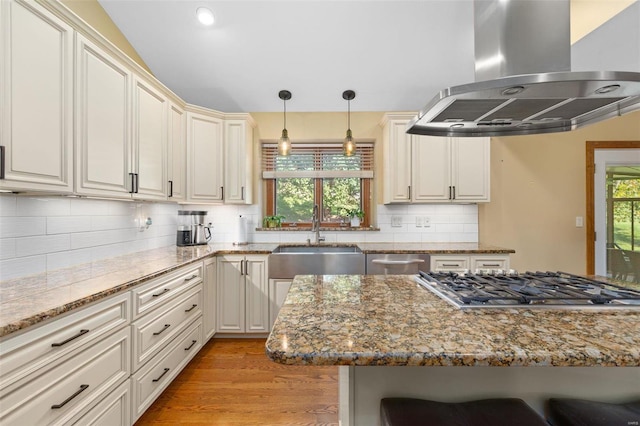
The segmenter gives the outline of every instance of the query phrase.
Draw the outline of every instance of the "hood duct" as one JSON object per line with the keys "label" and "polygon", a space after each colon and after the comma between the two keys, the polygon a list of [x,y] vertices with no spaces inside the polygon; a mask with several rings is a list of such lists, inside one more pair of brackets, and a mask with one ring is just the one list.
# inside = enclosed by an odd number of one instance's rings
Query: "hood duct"
{"label": "hood duct", "polygon": [[548,1],[530,0],[476,0],[474,4],[475,64],[476,82],[447,88],[438,93],[409,125],[407,132],[414,134],[461,137],[522,135],[568,131],[629,112],[640,109],[640,73],[608,71],[570,72],[571,51],[569,25],[569,0]]}

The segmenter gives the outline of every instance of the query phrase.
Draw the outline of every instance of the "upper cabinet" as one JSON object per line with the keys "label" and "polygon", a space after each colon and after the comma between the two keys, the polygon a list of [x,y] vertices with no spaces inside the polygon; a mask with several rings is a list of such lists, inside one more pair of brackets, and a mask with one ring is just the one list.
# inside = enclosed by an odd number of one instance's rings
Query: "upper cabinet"
{"label": "upper cabinet", "polygon": [[73,187],[73,28],[37,3],[16,0],[0,2],[0,101],[1,115],[0,142],[2,154],[0,167],[4,172],[0,179],[0,188],[19,191],[27,190],[72,193]]}
{"label": "upper cabinet", "polygon": [[187,114],[187,197],[188,201],[196,203],[222,202],[224,198],[223,177],[223,119],[219,114],[197,108],[197,112],[189,110]]}
{"label": "upper cabinet", "polygon": [[93,43],[78,34],[76,52],[77,58],[76,97],[76,193],[87,195],[122,197],[135,191],[135,176],[132,168],[131,129],[130,121],[131,113],[131,73],[122,65]]}
{"label": "upper cabinet", "polygon": [[254,122],[248,114],[224,114],[198,107],[187,106],[187,201],[197,203],[211,203],[248,204],[252,203],[253,134]]}
{"label": "upper cabinet", "polygon": [[246,114],[235,114],[236,117],[225,120],[224,133],[224,153],[225,157],[224,184],[224,202],[230,204],[251,204],[252,200],[253,158],[253,130],[255,124],[250,116]]}
{"label": "upper cabinet", "polygon": [[135,175],[135,188],[133,194],[135,198],[166,200],[168,183],[167,174],[167,111],[168,101],[160,91],[145,81],[135,78],[134,82],[133,99],[133,142],[132,147],[133,151],[131,172]]}
{"label": "upper cabinet", "polygon": [[186,195],[186,115],[183,108],[173,103],[170,103],[169,110],[168,124],[169,128],[168,133],[168,183],[169,187],[168,192],[168,199],[171,201],[186,201]]}
{"label": "upper cabinet", "polygon": [[384,161],[383,198],[385,204],[396,203],[424,203],[457,202],[469,203],[488,202],[490,193],[490,138],[452,138],[411,135],[406,133],[406,127],[413,115],[395,114],[387,114],[383,120],[383,157]]}

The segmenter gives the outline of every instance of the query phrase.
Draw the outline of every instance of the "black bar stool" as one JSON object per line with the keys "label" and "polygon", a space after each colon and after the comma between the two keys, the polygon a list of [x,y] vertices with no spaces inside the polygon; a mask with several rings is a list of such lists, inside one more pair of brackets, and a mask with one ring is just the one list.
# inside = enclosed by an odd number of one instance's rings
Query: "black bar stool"
{"label": "black bar stool", "polygon": [[617,404],[577,399],[557,398],[553,398],[548,401],[548,419],[552,426],[587,426],[640,425],[640,400],[628,403]]}

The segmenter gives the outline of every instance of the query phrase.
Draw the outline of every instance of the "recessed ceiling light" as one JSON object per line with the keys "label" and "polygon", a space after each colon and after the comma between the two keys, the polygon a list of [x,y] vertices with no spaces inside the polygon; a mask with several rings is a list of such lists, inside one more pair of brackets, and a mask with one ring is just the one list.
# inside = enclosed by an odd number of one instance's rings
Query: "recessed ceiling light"
{"label": "recessed ceiling light", "polygon": [[211,10],[207,8],[201,7],[196,10],[196,15],[200,23],[204,25],[209,26],[213,25],[214,21],[214,16]]}

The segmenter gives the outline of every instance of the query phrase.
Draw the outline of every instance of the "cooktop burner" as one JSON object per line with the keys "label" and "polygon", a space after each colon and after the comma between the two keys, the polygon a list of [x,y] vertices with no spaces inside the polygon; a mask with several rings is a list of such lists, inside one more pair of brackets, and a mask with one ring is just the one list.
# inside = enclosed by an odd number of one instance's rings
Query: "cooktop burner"
{"label": "cooktop burner", "polygon": [[580,308],[584,307],[623,308],[640,308],[640,290],[618,286],[613,284],[562,272],[528,272],[521,274],[509,270],[509,272],[481,273],[421,272],[416,278],[417,282],[454,305],[463,308],[504,307],[502,308],[529,307]]}

